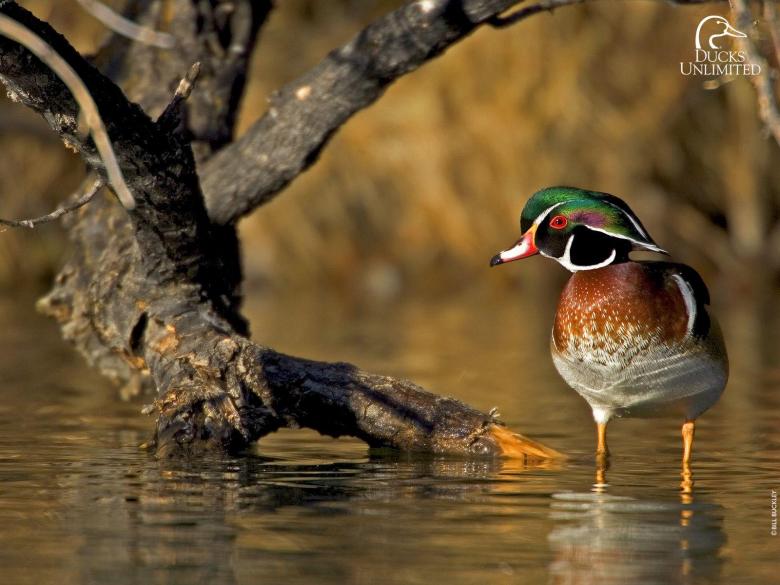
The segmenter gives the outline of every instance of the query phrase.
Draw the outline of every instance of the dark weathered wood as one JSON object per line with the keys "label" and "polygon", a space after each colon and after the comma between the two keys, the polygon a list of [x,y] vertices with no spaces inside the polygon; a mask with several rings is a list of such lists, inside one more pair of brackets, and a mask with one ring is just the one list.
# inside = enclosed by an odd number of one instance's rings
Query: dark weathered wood
{"label": "dark weathered wood", "polygon": [[[170,119],[155,123],[112,82],[78,55],[60,35],[12,2],[0,8],[50,43],[81,76],[98,104],[126,180],[136,200],[136,208],[127,212],[110,197],[100,197],[66,219],[74,252],[49,294],[38,306],[61,323],[63,334],[90,362],[114,380],[139,388],[147,384],[157,390],[157,445],[159,454],[191,452],[212,448],[235,450],[281,427],[306,426],[334,436],[355,435],[373,446],[465,455],[509,455],[537,460],[557,456],[554,451],[506,430],[489,414],[482,413],[456,400],[436,396],[407,381],[366,373],[346,363],[326,364],[283,355],[249,341],[239,310],[240,297],[236,294],[238,258],[232,228],[213,224],[206,212],[190,143],[194,138],[205,161],[232,131],[236,101],[222,100],[223,83],[236,87],[243,82],[224,78],[220,60],[233,58],[225,52],[199,53],[207,61],[197,90],[208,94],[193,106],[194,118],[214,116],[224,128],[217,131],[205,120],[199,132],[189,127],[189,115],[177,129]],[[23,47],[0,37],[0,78],[15,98],[40,113],[55,131],[99,173],[103,168],[92,143],[76,132],[77,106],[59,79]],[[193,34],[193,39],[180,39],[179,54],[164,57],[183,65],[170,83],[171,92],[145,98],[146,109],[162,112],[180,76],[185,73],[188,47],[200,46],[202,29],[184,27],[176,35]],[[157,69],[154,55],[111,65],[115,78],[144,86]],[[481,22],[488,14],[460,11],[439,13],[439,18]],[[131,4],[141,21],[149,17],[146,2]],[[246,59],[231,68],[235,77],[243,77]],[[172,3],[186,12],[188,0]],[[241,32],[246,47],[255,42]],[[197,3],[205,11],[211,3]]]}

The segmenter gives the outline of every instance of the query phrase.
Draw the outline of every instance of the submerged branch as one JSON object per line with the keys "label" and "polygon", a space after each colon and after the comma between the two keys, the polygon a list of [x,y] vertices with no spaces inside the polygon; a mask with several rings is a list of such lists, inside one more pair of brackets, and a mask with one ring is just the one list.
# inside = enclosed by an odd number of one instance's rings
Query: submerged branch
{"label": "submerged branch", "polygon": [[[308,428],[333,437],[350,436],[364,440],[369,446],[452,455],[489,456],[508,456],[533,461],[563,457],[560,453],[530,439],[513,433],[496,421],[493,415],[480,412],[459,401],[433,394],[408,381],[364,372],[350,364],[317,362],[289,356],[207,327],[199,327],[185,333],[187,316],[181,316],[156,333],[150,329],[150,337],[174,349],[169,356],[159,353],[152,358],[168,361],[158,371],[169,372],[177,381],[160,380],[171,388],[155,403],[159,412],[157,440],[159,453],[199,450],[210,441],[237,449],[281,427]],[[203,404],[194,417],[192,413],[193,394]],[[181,363],[193,358],[192,367],[183,377]],[[188,353],[194,342],[197,354]]]}

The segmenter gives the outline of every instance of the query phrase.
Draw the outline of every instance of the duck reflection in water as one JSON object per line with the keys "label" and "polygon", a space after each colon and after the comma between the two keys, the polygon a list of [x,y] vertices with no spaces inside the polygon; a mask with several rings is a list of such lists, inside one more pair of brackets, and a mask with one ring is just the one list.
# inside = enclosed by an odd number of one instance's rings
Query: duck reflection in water
{"label": "duck reflection in water", "polygon": [[718,582],[723,562],[719,553],[727,540],[723,527],[723,510],[721,506],[705,502],[684,490],[679,501],[666,501],[609,494],[603,466],[598,472],[600,476],[590,492],[566,492],[553,494],[550,516],[555,525],[548,538],[554,558],[549,567],[551,583],[656,584]]}

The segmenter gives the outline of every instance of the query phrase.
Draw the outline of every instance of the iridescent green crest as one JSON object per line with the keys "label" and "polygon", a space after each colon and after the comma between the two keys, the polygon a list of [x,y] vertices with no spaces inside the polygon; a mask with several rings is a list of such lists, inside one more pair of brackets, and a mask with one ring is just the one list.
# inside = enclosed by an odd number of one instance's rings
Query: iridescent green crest
{"label": "iridescent green crest", "polygon": [[562,233],[570,231],[579,225],[619,238],[632,241],[639,247],[654,251],[662,251],[655,243],[639,220],[626,203],[611,194],[570,187],[559,186],[547,188],[536,192],[525,205],[521,217],[521,232],[527,231],[533,223],[541,223],[561,214],[568,220]]}

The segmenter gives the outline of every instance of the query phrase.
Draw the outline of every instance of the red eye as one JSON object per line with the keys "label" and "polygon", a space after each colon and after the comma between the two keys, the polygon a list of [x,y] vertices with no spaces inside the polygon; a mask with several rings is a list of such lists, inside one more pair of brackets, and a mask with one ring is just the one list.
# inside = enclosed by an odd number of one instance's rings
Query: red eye
{"label": "red eye", "polygon": [[566,217],[562,215],[557,215],[551,219],[549,224],[551,228],[558,229],[562,229],[566,227],[568,223],[568,221]]}

